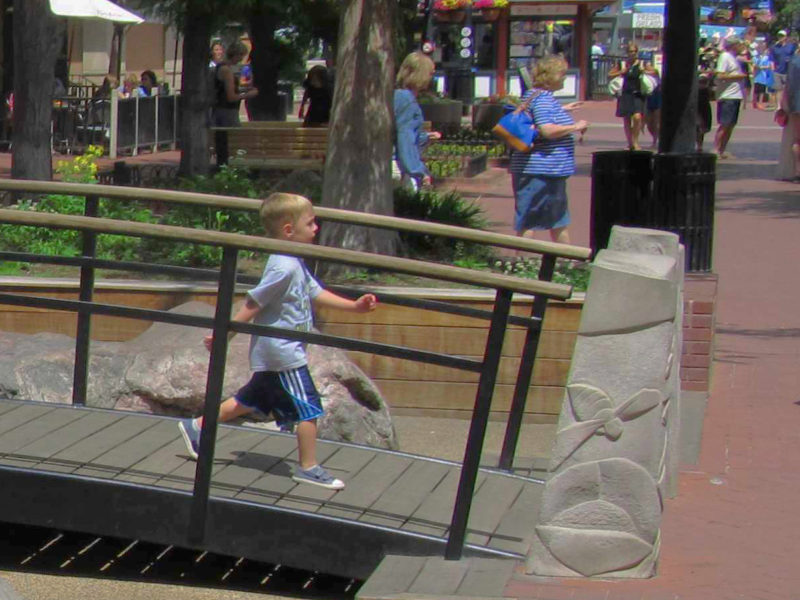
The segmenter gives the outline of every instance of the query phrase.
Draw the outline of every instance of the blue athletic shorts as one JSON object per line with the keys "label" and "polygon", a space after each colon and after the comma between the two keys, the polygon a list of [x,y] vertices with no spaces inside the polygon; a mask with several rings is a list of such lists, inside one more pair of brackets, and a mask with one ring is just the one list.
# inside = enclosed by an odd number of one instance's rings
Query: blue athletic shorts
{"label": "blue athletic shorts", "polygon": [[279,425],[291,424],[296,422],[316,419],[323,414],[320,397],[306,365],[292,370],[277,372],[255,372],[248,383],[235,394],[235,398],[238,403],[250,408],[256,409],[265,414],[273,413]]}
{"label": "blue athletic shorts", "polygon": [[514,228],[517,233],[527,230],[545,230],[566,227],[570,222],[566,190],[566,177],[550,177],[538,175],[518,174],[512,174],[512,182],[515,198],[515,213]]}

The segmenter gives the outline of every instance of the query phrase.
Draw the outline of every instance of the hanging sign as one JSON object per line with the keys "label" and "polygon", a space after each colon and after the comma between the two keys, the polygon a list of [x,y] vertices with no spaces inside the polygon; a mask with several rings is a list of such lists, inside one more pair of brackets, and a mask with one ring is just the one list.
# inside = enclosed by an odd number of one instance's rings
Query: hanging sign
{"label": "hanging sign", "polygon": [[511,16],[560,16],[577,15],[577,5],[559,4],[542,4],[538,5],[511,5],[510,10]]}
{"label": "hanging sign", "polygon": [[632,28],[637,29],[664,29],[664,15],[656,13],[632,13]]}

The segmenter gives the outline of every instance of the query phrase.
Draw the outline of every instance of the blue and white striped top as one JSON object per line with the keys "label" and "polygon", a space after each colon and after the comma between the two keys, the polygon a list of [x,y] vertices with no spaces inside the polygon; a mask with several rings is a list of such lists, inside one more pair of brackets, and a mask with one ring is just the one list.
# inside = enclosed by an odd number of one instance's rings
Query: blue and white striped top
{"label": "blue and white striped top", "polygon": [[[555,177],[567,177],[573,174],[575,170],[574,147],[573,134],[556,139],[547,139],[540,135],[535,142],[533,151],[529,153],[516,152],[512,155],[510,173],[520,174],[541,175]],[[550,91],[536,90],[540,93],[531,103],[529,108],[532,113],[535,125],[539,127],[544,124],[565,125],[574,125],[574,120],[569,112],[565,111]],[[535,90],[529,90],[523,98],[523,102],[533,94]]]}

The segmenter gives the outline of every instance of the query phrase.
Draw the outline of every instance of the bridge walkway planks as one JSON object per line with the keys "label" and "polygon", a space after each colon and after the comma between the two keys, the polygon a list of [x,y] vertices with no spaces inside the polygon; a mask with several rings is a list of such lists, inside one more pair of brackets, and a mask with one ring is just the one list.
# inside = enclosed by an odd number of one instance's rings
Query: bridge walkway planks
{"label": "bridge walkway planks", "polygon": [[[296,440],[291,435],[251,427],[221,426],[218,432],[211,490],[212,500],[232,510],[237,506],[280,510],[311,523],[308,531],[315,531],[315,518],[358,527],[356,537],[378,532],[409,538],[400,545],[409,553],[430,553],[430,544],[414,547],[413,540],[435,540],[440,548],[446,539],[460,470],[456,463],[326,441],[318,443],[318,459],[328,470],[348,484],[342,492],[293,483],[290,472],[297,460]],[[48,477],[26,479],[31,486],[44,486],[56,476],[85,483],[87,498],[98,485],[117,485],[131,495],[143,489],[176,494],[175,514],[183,515],[193,488],[195,462],[188,456],[174,418],[53,404],[0,400],[0,477],[9,476],[9,469]],[[471,552],[522,556],[527,552],[542,486],[533,480],[482,469],[476,485],[467,539]],[[72,523],[70,519],[59,520],[58,512],[75,511],[75,506],[54,507],[53,523]],[[229,542],[231,553],[243,550],[232,536]],[[382,537],[375,547],[395,551]],[[25,520],[24,506],[16,508],[23,513],[13,519]],[[179,546],[183,539],[169,541]],[[375,556],[375,567],[383,556]],[[180,528],[172,523],[172,532]],[[147,498],[134,500],[147,503]]]}

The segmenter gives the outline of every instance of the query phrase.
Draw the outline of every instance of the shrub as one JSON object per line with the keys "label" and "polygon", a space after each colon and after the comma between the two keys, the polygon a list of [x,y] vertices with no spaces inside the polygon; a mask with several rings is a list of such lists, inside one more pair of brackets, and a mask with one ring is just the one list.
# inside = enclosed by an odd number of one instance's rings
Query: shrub
{"label": "shrub", "polygon": [[[395,188],[394,196],[394,213],[399,217],[476,229],[485,229],[487,225],[482,208],[476,203],[466,200],[455,191],[443,192],[426,189],[415,191],[403,186]],[[401,232],[400,237],[405,253],[415,258],[425,258],[442,262],[454,263],[461,261],[482,263],[490,258],[492,254],[491,249],[479,245],[453,241],[445,237],[405,232]]]}

